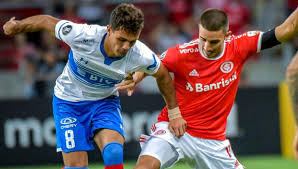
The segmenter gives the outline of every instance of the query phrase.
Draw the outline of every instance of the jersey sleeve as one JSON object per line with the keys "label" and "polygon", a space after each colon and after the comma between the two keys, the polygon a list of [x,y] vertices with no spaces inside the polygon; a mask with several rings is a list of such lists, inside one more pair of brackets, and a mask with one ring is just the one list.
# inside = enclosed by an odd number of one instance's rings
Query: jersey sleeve
{"label": "jersey sleeve", "polygon": [[96,35],[100,26],[93,25],[81,24],[74,23],[70,21],[64,20],[62,20],[58,22],[55,27],[55,36],[60,40],[61,40],[67,44],[72,48],[79,48],[83,46],[81,44],[87,39],[90,41],[94,41],[94,38],[96,38]]}
{"label": "jersey sleeve", "polygon": [[160,59],[162,62],[167,68],[169,72],[174,72],[178,69],[176,68],[177,64],[176,65],[178,57],[176,50],[177,52],[176,47],[171,47],[173,48],[169,48],[167,51],[163,52],[160,56]]}
{"label": "jersey sleeve", "polygon": [[263,33],[264,32],[255,31],[251,31],[235,37],[234,40],[234,49],[239,57],[243,60],[245,60],[250,56],[261,51],[261,41]]}
{"label": "jersey sleeve", "polygon": [[160,62],[161,63],[159,58],[152,52],[151,55],[146,56],[143,60],[143,64],[144,66],[142,67],[142,71],[146,73],[151,75],[156,73],[158,70],[160,66]]}
{"label": "jersey sleeve", "polygon": [[133,71],[138,72],[136,71],[143,72],[144,72],[151,75],[156,73],[158,70],[160,66],[161,61],[160,60],[155,53],[144,44],[139,41],[138,40],[134,48],[135,52],[132,54],[137,55],[139,55],[135,57],[139,58],[137,60],[137,62],[133,61],[131,61],[131,63],[135,63],[135,65],[137,65]]}

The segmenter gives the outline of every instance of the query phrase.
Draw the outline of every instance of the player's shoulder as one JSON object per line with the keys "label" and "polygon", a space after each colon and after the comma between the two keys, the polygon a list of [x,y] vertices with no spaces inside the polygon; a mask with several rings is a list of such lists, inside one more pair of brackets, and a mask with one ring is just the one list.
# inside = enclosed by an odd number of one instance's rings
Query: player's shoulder
{"label": "player's shoulder", "polygon": [[69,31],[69,32],[74,29],[74,30],[78,32],[88,30],[90,32],[98,32],[106,30],[106,26],[97,25],[93,24],[81,23],[77,23],[67,20],[60,20],[56,25],[57,29],[62,31]]}
{"label": "player's shoulder", "polygon": [[93,37],[100,38],[100,39],[104,37],[104,36],[107,32],[107,30],[105,26],[96,25],[82,24],[78,26],[78,28],[81,33],[84,37],[89,37],[89,38]]}
{"label": "player's shoulder", "polygon": [[257,37],[263,32],[259,31],[247,31],[249,32],[245,32],[241,34],[237,35],[232,35],[225,39],[227,40],[224,40],[228,43],[231,43],[232,41],[239,40],[237,41],[242,40],[249,38]]}
{"label": "player's shoulder", "polygon": [[137,40],[134,46],[132,47],[130,51],[130,55],[137,56],[141,55],[142,56],[147,56],[147,54],[148,54],[152,55],[150,54],[154,53],[147,45],[142,42],[138,40]]}
{"label": "player's shoulder", "polygon": [[74,42],[80,42],[82,41],[84,43],[88,42],[89,43],[95,40],[95,39],[99,40],[99,38],[102,38],[107,31],[106,27],[105,26],[95,25],[90,25],[85,23],[81,24],[72,22],[67,20],[61,20],[56,24],[56,28],[55,29],[57,37],[60,39],[66,40]]}
{"label": "player's shoulder", "polygon": [[145,64],[146,65],[151,62],[156,60],[156,55],[147,45],[140,41],[138,39],[135,44],[129,51],[126,56],[128,59],[130,63],[130,64],[143,65]]}
{"label": "player's shoulder", "polygon": [[199,52],[199,40],[197,39],[195,39],[191,41],[186,43],[176,45],[175,48],[176,52],[182,55],[184,54],[188,54],[195,53]]}

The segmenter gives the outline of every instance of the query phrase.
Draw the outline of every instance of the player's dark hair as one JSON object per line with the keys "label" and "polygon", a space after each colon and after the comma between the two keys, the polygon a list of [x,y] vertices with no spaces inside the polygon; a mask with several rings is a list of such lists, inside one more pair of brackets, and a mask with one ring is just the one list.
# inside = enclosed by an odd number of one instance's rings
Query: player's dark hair
{"label": "player's dark hair", "polygon": [[125,32],[135,34],[139,32],[144,26],[144,16],[143,12],[132,4],[123,3],[119,5],[112,11],[109,23],[113,31],[123,29]]}
{"label": "player's dark hair", "polygon": [[200,23],[203,27],[209,31],[217,31],[222,30],[225,32],[227,32],[229,28],[229,24],[227,14],[223,11],[222,11],[218,9],[210,8],[208,9],[207,9],[201,14],[200,19]]}

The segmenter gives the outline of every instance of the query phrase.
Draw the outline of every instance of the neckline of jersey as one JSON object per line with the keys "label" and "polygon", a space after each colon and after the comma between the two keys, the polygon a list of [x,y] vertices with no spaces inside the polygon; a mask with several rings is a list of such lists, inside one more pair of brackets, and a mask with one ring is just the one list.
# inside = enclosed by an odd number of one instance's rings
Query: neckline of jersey
{"label": "neckline of jersey", "polygon": [[206,56],[204,54],[201,48],[200,43],[198,43],[198,47],[201,55],[202,57],[208,60],[218,60],[219,59],[224,55],[225,51],[226,44],[224,41],[224,46],[222,51],[221,51],[220,55],[214,58],[209,58]]}
{"label": "neckline of jersey", "polygon": [[120,60],[123,58],[124,58],[124,56],[116,57],[117,58],[108,57],[105,51],[104,50],[104,41],[106,37],[107,33],[105,33],[101,41],[100,48],[100,50],[104,57],[104,64],[108,65],[112,64],[112,62]]}

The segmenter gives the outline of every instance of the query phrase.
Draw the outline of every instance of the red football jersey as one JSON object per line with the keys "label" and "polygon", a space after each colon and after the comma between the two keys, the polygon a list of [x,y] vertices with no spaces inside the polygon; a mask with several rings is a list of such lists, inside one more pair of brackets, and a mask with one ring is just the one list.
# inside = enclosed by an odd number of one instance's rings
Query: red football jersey
{"label": "red football jersey", "polygon": [[[216,58],[207,58],[201,50],[198,39],[187,43],[170,48],[159,56],[163,64],[167,67],[169,71],[174,73],[174,80],[173,78],[178,103],[183,117],[187,122],[187,132],[196,137],[211,139],[224,140],[226,139],[225,134],[227,119],[235,98],[239,82],[241,70],[245,61],[247,60],[249,56],[260,51],[261,45],[261,32],[253,31],[237,36],[232,36],[224,42],[224,47],[222,53]],[[160,114],[157,121],[169,121],[168,116],[167,107],[165,107]]]}

